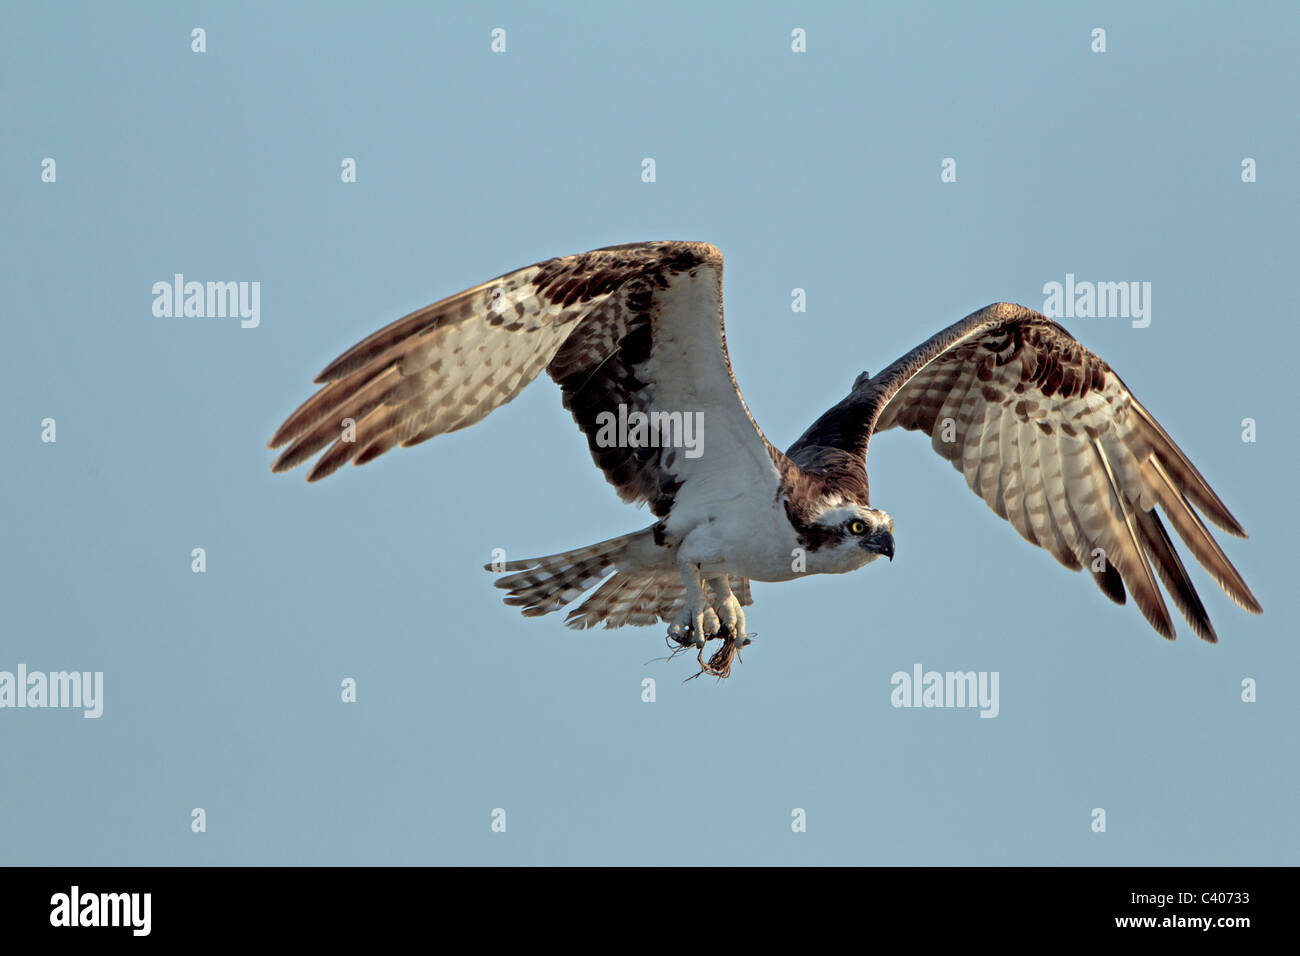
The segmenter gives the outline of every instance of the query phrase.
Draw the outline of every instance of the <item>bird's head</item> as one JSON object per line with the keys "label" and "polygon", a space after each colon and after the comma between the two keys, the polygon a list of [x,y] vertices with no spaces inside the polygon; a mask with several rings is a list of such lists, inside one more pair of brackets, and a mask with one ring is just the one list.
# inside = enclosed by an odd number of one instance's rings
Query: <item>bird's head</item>
{"label": "bird's head", "polygon": [[809,569],[824,573],[837,573],[855,570],[884,555],[892,561],[894,554],[893,519],[887,512],[858,505],[841,505],[825,509],[814,519],[810,531],[818,546],[809,552]]}

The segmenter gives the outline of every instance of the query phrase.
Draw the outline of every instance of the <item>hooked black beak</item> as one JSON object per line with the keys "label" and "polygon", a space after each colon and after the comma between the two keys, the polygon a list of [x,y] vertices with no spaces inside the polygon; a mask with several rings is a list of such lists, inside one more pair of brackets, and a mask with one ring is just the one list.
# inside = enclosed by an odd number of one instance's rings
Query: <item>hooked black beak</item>
{"label": "hooked black beak", "polygon": [[895,553],[893,536],[888,530],[881,530],[863,539],[863,547],[874,553],[887,556],[892,561]]}

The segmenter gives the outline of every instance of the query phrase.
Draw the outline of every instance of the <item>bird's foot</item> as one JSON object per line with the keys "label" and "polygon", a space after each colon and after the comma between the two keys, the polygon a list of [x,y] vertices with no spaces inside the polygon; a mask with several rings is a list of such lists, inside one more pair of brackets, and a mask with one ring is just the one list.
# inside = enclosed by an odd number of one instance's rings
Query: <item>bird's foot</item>
{"label": "bird's foot", "polygon": [[668,626],[667,637],[669,642],[677,645],[682,649],[695,646],[696,642],[693,629],[690,625],[675,621]]}
{"label": "bird's foot", "polygon": [[737,598],[728,590],[725,598],[714,606],[720,624],[718,636],[723,637],[725,641],[728,633],[742,636],[746,634],[746,621],[742,606]]}
{"label": "bird's foot", "polygon": [[710,640],[718,636],[721,626],[717,612],[712,607],[706,607],[694,614],[689,608],[683,610],[668,628],[667,635],[670,641],[684,648],[689,647],[701,648]]}
{"label": "bird's foot", "polygon": [[[684,608],[668,629],[668,642],[674,646],[674,654],[693,647],[697,649],[697,659],[701,669],[687,680],[707,675],[723,679],[729,676],[733,662],[740,659],[739,651],[753,641],[745,633],[745,619],[739,603],[733,595],[716,607],[706,606],[698,610]],[[707,643],[716,639],[722,640],[722,646],[706,659]]]}

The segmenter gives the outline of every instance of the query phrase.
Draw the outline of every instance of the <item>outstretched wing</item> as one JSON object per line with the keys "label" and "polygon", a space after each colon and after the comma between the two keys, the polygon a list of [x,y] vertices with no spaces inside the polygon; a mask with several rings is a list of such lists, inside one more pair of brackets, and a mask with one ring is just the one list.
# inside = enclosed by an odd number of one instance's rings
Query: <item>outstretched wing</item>
{"label": "outstretched wing", "polygon": [[[766,493],[777,487],[779,455],[754,423],[736,385],[726,349],[722,317],[722,254],[704,243],[656,242],[616,246],[543,262],[507,274],[414,312],[366,338],[329,364],[315,379],[324,386],[285,420],[268,444],[274,449],[288,444],[271,469],[285,471],[324,451],[306,476],[310,482],[323,478],[349,461],[362,465],[395,446],[407,447],[473,424],[512,399],[545,368],[561,388],[564,403],[587,436],[592,456],[625,501],[648,502],[656,515],[665,515],[684,484],[738,484]],[[621,407],[627,417],[636,411],[651,417],[655,431],[619,434]],[[695,426],[705,422],[707,442]]]}
{"label": "outstretched wing", "polygon": [[933,449],[963,473],[969,487],[1031,543],[1044,548],[1070,570],[1089,569],[1101,590],[1116,603],[1125,603],[1126,587],[1155,631],[1172,640],[1175,630],[1155,579],[1157,575],[1197,635],[1210,642],[1218,639],[1156,508],[1162,510],[1183,542],[1229,597],[1252,614],[1262,609],[1197,512],[1230,534],[1245,538],[1244,530],[1191,462],[1109,366],[1053,321],[1024,307],[998,302],[938,333],[870,379],[860,379],[850,396],[819,419],[787,454],[795,461],[847,470],[849,460],[864,470],[870,435],[896,426],[929,434]]}

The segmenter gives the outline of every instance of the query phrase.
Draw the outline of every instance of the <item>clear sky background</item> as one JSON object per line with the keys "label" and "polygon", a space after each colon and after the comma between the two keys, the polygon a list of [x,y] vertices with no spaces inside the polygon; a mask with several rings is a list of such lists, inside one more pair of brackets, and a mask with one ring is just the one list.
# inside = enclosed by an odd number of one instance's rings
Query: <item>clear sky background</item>
{"label": "clear sky background", "polygon": [[[0,669],[104,671],[104,713],[0,709],[0,862],[35,864],[827,864],[1293,864],[1300,862],[1295,468],[1297,15],[1294,5],[935,5],[653,3],[7,5],[0,44],[1,433],[4,439]],[[663,627],[578,633],[505,607],[482,567],[497,546],[518,557],[575,548],[649,523],[608,489],[548,379],[478,426],[307,486],[302,471],[272,477],[265,441],[341,350],[408,311],[523,264],[612,243],[661,238],[710,240],[725,252],[728,339],[737,377],[757,421],[784,448],[853,382],[974,309],[1003,298],[1041,308],[1045,283],[1066,278],[1153,283],[1151,327],[1112,318],[1064,322],[1117,370],[1206,475],[1253,537],[1221,540],[1266,609],[1250,618],[1192,567],[1222,643],[1159,639],[1132,605],[1119,609],[995,517],[918,435],[891,432],[872,445],[872,501],[896,517],[898,558],[853,574],[754,587],[753,645],[729,682],[690,681],[687,660],[664,663]],[[892,708],[890,675],[919,663],[927,669],[999,671],[1001,714]],[[179,272],[194,280],[261,281],[261,320],[154,318],[151,286]],[[342,158],[357,159],[358,182],[340,182]],[[206,29],[207,53],[191,53],[191,28]],[[939,182],[943,158],[957,160],[957,183]],[[1107,53],[1090,52],[1092,28],[1107,30]],[[641,182],[642,158],[657,160],[657,183]],[[489,51],[494,27],[506,29],[507,53]],[[1242,183],[1242,158],[1257,160],[1258,182]],[[1241,702],[1242,679],[1258,681],[1258,702]],[[193,548],[206,548],[207,573],[191,573]],[[793,288],[807,289],[807,313],[791,312]],[[490,832],[493,808],[507,810],[507,832]],[[793,28],[807,30],[807,53],[791,52]],[[57,160],[57,183],[41,182],[43,158]],[[44,418],[57,420],[57,443],[40,441]],[[357,680],[357,703],[340,701],[345,677]],[[1107,832],[1092,833],[1092,809],[1107,810]],[[807,811],[807,833],[791,832],[793,809]],[[1255,418],[1258,441],[1242,442],[1242,419]],[[206,810],[207,832],[191,832],[193,808]]]}

